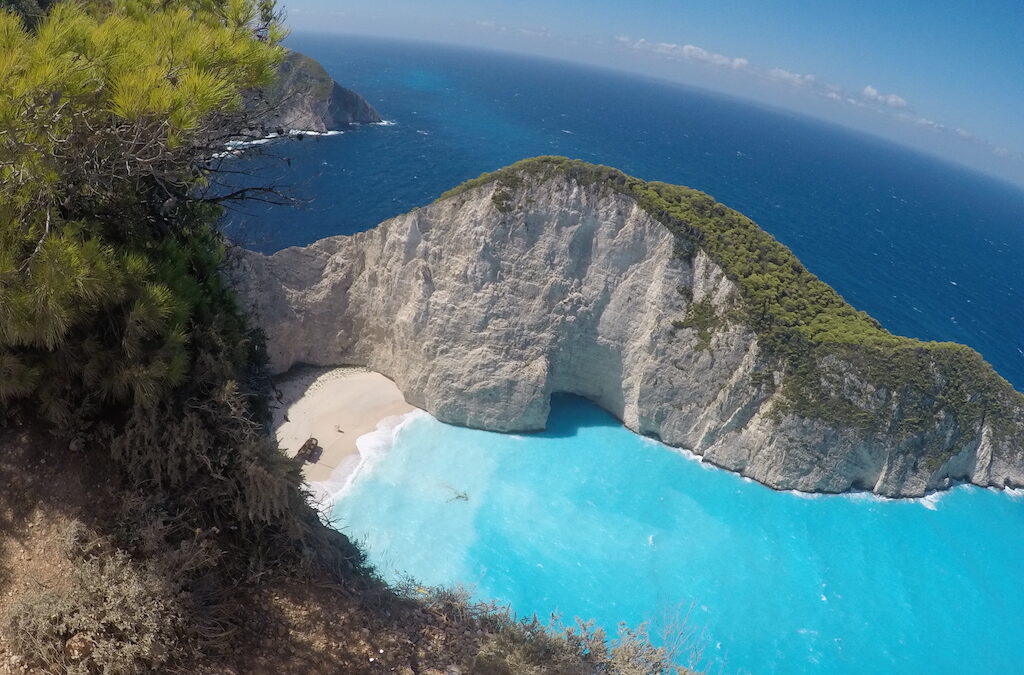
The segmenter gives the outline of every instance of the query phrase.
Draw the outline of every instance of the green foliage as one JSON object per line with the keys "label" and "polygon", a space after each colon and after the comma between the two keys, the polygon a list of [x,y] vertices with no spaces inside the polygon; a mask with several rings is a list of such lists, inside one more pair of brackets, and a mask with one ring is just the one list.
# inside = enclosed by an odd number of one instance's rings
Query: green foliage
{"label": "green foliage", "polygon": [[[252,419],[248,402],[239,392],[235,383],[229,380],[221,388],[190,399],[183,410],[171,400],[155,406],[138,406],[123,429],[110,441],[114,457],[124,464],[135,483],[149,483],[173,491],[187,490],[191,498],[203,504],[208,519],[217,522],[231,522],[250,531],[269,523],[280,523],[300,528],[303,521],[292,519],[293,513],[302,512],[302,495],[294,488],[301,483],[300,465],[282,454],[265,429]],[[224,366],[211,358],[209,365],[216,369]],[[306,532],[292,531],[294,538],[301,539]]]}
{"label": "green foliage", "polygon": [[36,25],[45,15],[53,0],[0,0],[0,10],[6,10],[18,16],[24,21],[26,25],[31,27]]}
{"label": "green foliage", "polygon": [[[55,431],[112,451],[114,485],[145,486],[144,497],[125,497],[132,507],[110,526],[117,538],[103,552],[76,558],[74,587],[66,594],[45,594],[28,600],[10,619],[20,649],[52,672],[158,672],[193,648],[207,646],[241,622],[232,600],[238,585],[283,569],[295,570],[315,564],[350,571],[361,566],[361,557],[341,536],[330,538],[304,500],[298,464],[282,455],[264,427],[263,348],[219,274],[226,248],[216,227],[221,208],[201,197],[213,154],[242,124],[236,115],[241,91],[267,82],[280,55],[272,3],[254,0],[115,0],[59,4],[31,31],[14,15],[0,11],[0,403],[30,419],[49,421]],[[69,660],[65,641],[82,633],[93,647],[89,660]]]}
{"label": "green foliage", "polygon": [[714,306],[709,299],[704,299],[698,302],[691,302],[687,307],[685,318],[680,322],[681,327],[695,329],[697,333],[697,350],[708,350],[714,329],[719,325],[719,320],[716,315]]}
{"label": "green foliage", "polygon": [[[714,317],[713,308],[693,306],[679,326],[697,328],[701,346],[708,346],[716,320],[737,319],[756,331],[760,343],[785,371],[784,388],[786,403],[779,411],[899,435],[922,431],[947,412],[955,415],[965,443],[985,419],[1000,433],[1010,433],[1017,410],[1024,409],[1024,398],[972,349],[958,344],[928,342],[892,335],[866,313],[854,309],[836,292],[806,269],[793,253],[748,218],[696,190],[657,182],[646,182],[610,168],[561,157],[537,157],[469,181],[441,196],[449,199],[490,183],[506,186],[561,176],[585,185],[598,183],[631,197],[676,236],[676,254],[687,258],[702,249],[740,289],[739,307],[726,317]],[[880,388],[890,397],[889,407],[900,412],[895,428],[859,402],[844,379],[852,373],[864,389]]]}
{"label": "green foliage", "polygon": [[506,214],[512,212],[514,208],[513,196],[511,192],[504,188],[495,191],[492,196],[492,202],[498,211]]}
{"label": "green foliage", "polygon": [[227,297],[216,271],[224,250],[210,226],[220,211],[192,195],[204,181],[204,163],[211,153],[211,138],[228,124],[242,90],[268,81],[280,54],[273,25],[254,33],[265,7],[250,0],[167,3],[156,0],[119,0],[94,4],[58,3],[31,33],[16,15],[0,11],[0,375],[0,402],[26,401],[59,427],[82,426],[110,406],[154,405],[168,392],[184,384],[201,346],[194,331],[220,313]]}

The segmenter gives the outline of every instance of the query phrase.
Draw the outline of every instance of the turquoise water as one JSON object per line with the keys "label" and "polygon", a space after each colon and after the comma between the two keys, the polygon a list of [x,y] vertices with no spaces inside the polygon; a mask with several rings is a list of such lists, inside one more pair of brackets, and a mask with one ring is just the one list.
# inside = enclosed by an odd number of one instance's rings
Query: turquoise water
{"label": "turquoise water", "polygon": [[391,580],[407,574],[427,584],[467,584],[478,598],[509,602],[518,613],[591,617],[612,629],[621,621],[658,623],[679,612],[703,630],[704,666],[724,666],[724,672],[779,673],[966,673],[1019,672],[1024,659],[1024,585],[1024,499],[966,486],[927,501],[882,501],[868,496],[810,497],[772,491],[728,472],[714,469],[634,434],[588,401],[556,396],[549,431],[536,435],[502,435],[447,426],[424,414],[407,422],[399,431],[393,448],[362,474],[334,509],[346,532],[363,542],[371,560]]}

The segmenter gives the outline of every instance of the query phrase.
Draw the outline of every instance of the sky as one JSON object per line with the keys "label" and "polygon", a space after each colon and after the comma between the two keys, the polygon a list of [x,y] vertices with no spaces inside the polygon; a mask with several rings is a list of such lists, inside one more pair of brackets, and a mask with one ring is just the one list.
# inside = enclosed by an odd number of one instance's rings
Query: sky
{"label": "sky", "polygon": [[879,135],[1024,185],[1024,0],[616,0],[429,0],[282,0],[292,29],[412,39],[506,50],[571,60],[677,81],[795,111]]}

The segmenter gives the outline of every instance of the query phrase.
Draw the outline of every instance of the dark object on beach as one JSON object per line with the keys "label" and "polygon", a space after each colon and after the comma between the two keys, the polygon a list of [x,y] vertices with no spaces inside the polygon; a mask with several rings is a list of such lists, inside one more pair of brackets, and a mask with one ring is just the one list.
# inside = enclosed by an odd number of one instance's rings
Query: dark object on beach
{"label": "dark object on beach", "polygon": [[309,438],[300,448],[296,454],[297,458],[303,461],[311,463],[316,463],[322,455],[323,449],[315,438]]}

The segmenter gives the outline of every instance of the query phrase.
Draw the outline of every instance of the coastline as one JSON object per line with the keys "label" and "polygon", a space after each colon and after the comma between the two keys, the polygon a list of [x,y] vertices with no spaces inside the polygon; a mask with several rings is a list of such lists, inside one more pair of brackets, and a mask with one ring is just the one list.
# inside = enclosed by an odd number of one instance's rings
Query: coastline
{"label": "coastline", "polygon": [[275,380],[276,402],[272,405],[274,430],[281,448],[288,456],[293,456],[308,439],[315,438],[323,452],[315,462],[307,462],[303,468],[304,477],[318,500],[331,497],[341,491],[362,464],[379,449],[383,439],[389,445],[401,422],[418,410],[406,402],[395,383],[379,373],[360,367],[319,368],[303,366],[291,370]]}

